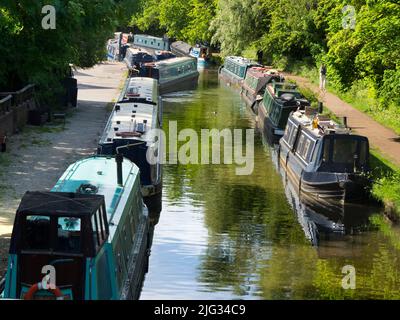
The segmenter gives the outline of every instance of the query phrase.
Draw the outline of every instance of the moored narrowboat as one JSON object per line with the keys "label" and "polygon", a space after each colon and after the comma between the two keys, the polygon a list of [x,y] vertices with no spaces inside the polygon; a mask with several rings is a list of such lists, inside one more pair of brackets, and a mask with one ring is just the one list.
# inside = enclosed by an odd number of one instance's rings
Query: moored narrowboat
{"label": "moored narrowboat", "polygon": [[179,57],[152,63],[147,63],[142,66],[140,73],[141,76],[146,77],[150,77],[158,80],[159,86],[159,93],[162,95],[169,93],[194,89],[198,86],[199,73],[197,69],[197,64],[195,59],[190,57]]}
{"label": "moored narrowboat", "polygon": [[199,68],[203,68],[207,67],[209,62],[210,56],[210,48],[206,46],[202,45],[197,45],[191,49],[189,55],[197,59],[197,63]]}
{"label": "moored narrowboat", "polygon": [[242,85],[241,94],[243,98],[246,103],[251,109],[254,113],[257,109],[257,105],[256,107],[255,104],[260,102],[265,92],[266,85],[273,81],[278,82],[283,82],[284,78],[277,70],[270,67],[263,66],[261,67],[251,67],[247,69],[246,76]]}
{"label": "moored narrowboat", "polygon": [[328,118],[318,115],[317,111],[308,107],[304,110],[297,110],[290,115],[284,135],[280,142],[280,164],[287,176],[299,190],[301,195],[313,199],[322,199],[326,201],[341,201],[345,203],[365,197],[369,184],[368,174],[369,170],[369,143],[367,137],[351,134],[351,129],[340,125]]}
{"label": "moored narrowboat", "polygon": [[142,64],[155,61],[155,57],[145,50],[140,48],[128,48],[125,56],[124,61],[126,64],[129,71],[129,75],[131,76],[136,75],[140,68]]}
{"label": "moored narrowboat", "polygon": [[152,130],[161,129],[162,125],[162,102],[158,95],[157,81],[150,78],[129,78],[123,91],[110,116],[104,132],[100,140],[98,150],[98,154],[105,155],[110,155],[121,154],[133,162],[139,167],[142,187],[142,193],[145,202],[151,213],[161,211],[162,183],[162,165],[161,161],[157,160],[152,163],[148,162],[148,155],[156,155],[161,158],[161,147],[163,142],[152,134]]}
{"label": "moored narrowboat", "polygon": [[247,70],[251,67],[255,66],[260,67],[261,65],[255,62],[245,58],[236,56],[227,56],[224,61],[224,65],[220,68],[219,73],[219,77],[225,81],[229,85],[233,86],[238,89],[240,89],[244,80],[246,76]]}
{"label": "moored narrowboat", "polygon": [[135,34],[133,44],[136,46],[145,47],[157,50],[164,50],[169,51],[170,49],[170,42],[168,38],[166,37],[160,38],[162,37],[156,37],[149,35],[139,34]]}
{"label": "moored narrowboat", "polygon": [[148,269],[149,245],[149,219],[147,209],[142,200],[138,167],[128,160],[118,155],[117,159],[97,156],[81,160],[71,165],[64,173],[51,192],[26,192],[17,211],[10,246],[5,288],[3,296],[8,299],[44,300],[122,300],[139,298],[144,276]]}
{"label": "moored narrowboat", "polygon": [[264,95],[262,101],[256,105],[253,105],[252,109],[258,116],[258,124],[260,129],[270,144],[274,144],[278,143],[280,138],[283,136],[290,113],[299,109],[303,109],[310,105],[309,101],[303,98],[300,92],[296,89],[296,85],[288,83],[282,83],[273,81],[273,82],[266,85]]}

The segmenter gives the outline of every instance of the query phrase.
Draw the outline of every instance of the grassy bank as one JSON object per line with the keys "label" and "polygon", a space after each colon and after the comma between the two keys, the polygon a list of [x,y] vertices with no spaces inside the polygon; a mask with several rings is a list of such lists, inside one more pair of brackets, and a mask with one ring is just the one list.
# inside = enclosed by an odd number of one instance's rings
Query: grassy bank
{"label": "grassy bank", "polygon": [[[367,114],[376,121],[384,126],[393,130],[400,135],[400,119],[399,106],[392,104],[386,107],[382,106],[379,100],[375,97],[375,93],[373,89],[369,88],[365,82],[361,81],[356,82],[348,91],[344,92],[340,90],[329,81],[329,74],[327,80],[327,90],[334,94],[344,101],[350,104],[357,109]],[[301,76],[309,79],[312,83],[317,84],[319,83],[319,71],[315,66],[304,63],[293,63],[287,67],[287,71],[299,76]]]}
{"label": "grassy bank", "polygon": [[[371,193],[373,197],[384,205],[386,214],[392,221],[400,222],[400,168],[386,159],[376,150],[372,149],[370,161],[372,170],[371,175],[373,182]],[[327,89],[354,107],[368,114],[376,121],[392,129],[397,133],[400,133],[400,120],[399,113],[390,108],[382,112],[377,112],[376,106],[378,102],[368,95],[368,88],[357,85],[353,86],[348,92],[341,92],[331,85],[328,84]],[[318,84],[319,78],[319,72],[317,68],[305,65],[297,64],[290,67],[288,71],[294,74],[310,79],[314,84]],[[313,106],[317,106],[318,98],[310,89],[304,88],[299,89],[305,97],[310,100]],[[334,116],[330,111],[325,109],[324,113],[332,117],[335,121],[340,122],[341,120]]]}

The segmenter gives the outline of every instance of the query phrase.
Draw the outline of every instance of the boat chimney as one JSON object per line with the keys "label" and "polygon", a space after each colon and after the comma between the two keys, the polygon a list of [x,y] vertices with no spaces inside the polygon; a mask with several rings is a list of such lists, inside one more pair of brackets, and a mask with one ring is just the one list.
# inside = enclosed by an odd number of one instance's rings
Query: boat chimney
{"label": "boat chimney", "polygon": [[343,123],[346,128],[348,127],[347,118],[347,116],[344,116],[343,119]]}
{"label": "boat chimney", "polygon": [[323,102],[319,101],[318,104],[318,113],[321,114],[323,113]]}
{"label": "boat chimney", "polygon": [[123,186],[123,174],[122,167],[123,159],[123,155],[118,153],[116,156],[117,172],[117,182],[119,186]]}

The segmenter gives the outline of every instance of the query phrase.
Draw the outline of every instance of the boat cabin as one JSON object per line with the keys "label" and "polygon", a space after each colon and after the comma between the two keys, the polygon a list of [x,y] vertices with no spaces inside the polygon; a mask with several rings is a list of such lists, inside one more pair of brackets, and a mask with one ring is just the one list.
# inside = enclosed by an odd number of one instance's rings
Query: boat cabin
{"label": "boat cabin", "polygon": [[255,66],[262,67],[259,64],[248,59],[242,57],[236,56],[229,56],[225,58],[224,65],[222,71],[226,72],[230,75],[234,77],[242,80],[245,79],[248,68]]}
{"label": "boat cabin", "polygon": [[337,123],[327,117],[318,114],[316,110],[311,108],[307,108],[303,110],[298,110],[290,115],[284,135],[280,142],[280,161],[294,181],[299,184],[304,192],[317,194],[321,197],[332,198],[343,200],[352,199],[363,194],[369,182],[366,176],[369,170],[369,143],[367,137],[351,134],[351,129]]}
{"label": "boat cabin", "polygon": [[166,51],[170,50],[170,48],[169,39],[165,37],[163,38],[140,34],[135,34],[134,37],[134,45],[144,47],[146,47],[158,50],[166,50]]}
{"label": "boat cabin", "polygon": [[277,143],[282,136],[283,136],[290,113],[299,109],[303,109],[311,105],[309,101],[303,97],[294,84],[277,82],[273,81],[272,83],[266,85],[266,87],[262,102],[258,107],[257,112],[260,118],[261,125],[271,142]]}
{"label": "boat cabin", "polygon": [[161,95],[167,93],[193,89],[197,86],[199,75],[196,59],[189,57],[178,57],[157,62],[144,64],[141,69],[140,76],[153,78],[158,80],[160,93]]}
{"label": "boat cabin", "polygon": [[[56,284],[64,299],[70,300],[75,299],[80,300],[84,299],[86,287],[85,279],[88,272],[86,260],[97,256],[109,236],[109,227],[106,212],[104,196],[88,193],[84,189],[80,189],[78,193],[48,192],[27,192],[24,196],[17,211],[11,240],[8,273],[8,279],[5,290],[5,297],[23,299],[32,286],[42,281],[45,275],[42,271],[43,266],[53,266],[56,271]],[[48,300],[57,298],[51,292],[43,291],[36,294],[36,299],[43,300]],[[108,275],[99,275],[104,278]]]}
{"label": "boat cabin", "polygon": [[128,48],[126,52],[125,58],[124,60],[128,68],[132,73],[134,69],[139,70],[141,65],[145,63],[152,62],[156,59],[146,51],[140,48]]}
{"label": "boat cabin", "polygon": [[157,155],[162,156],[158,151],[161,145],[161,141],[156,138],[152,129],[160,129],[162,125],[161,112],[157,103],[146,103],[131,101],[127,99],[116,104],[107,124],[103,135],[100,140],[98,150],[98,154],[105,155],[112,155],[121,154],[136,164],[140,168],[140,173],[143,196],[148,196],[161,191],[159,190],[162,180],[161,161],[156,161],[156,163],[149,163],[147,159],[147,154]]}
{"label": "boat cabin", "polygon": [[[118,99],[118,103],[133,102],[149,103],[155,105],[162,102],[159,96],[158,83],[156,79],[141,77],[131,77],[133,78],[128,78],[122,91]],[[161,113],[161,108],[159,108]]]}

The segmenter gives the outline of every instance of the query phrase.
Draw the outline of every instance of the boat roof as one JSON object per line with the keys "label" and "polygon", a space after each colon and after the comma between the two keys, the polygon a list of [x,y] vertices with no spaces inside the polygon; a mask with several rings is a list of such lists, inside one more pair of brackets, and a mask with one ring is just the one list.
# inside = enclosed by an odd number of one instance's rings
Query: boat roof
{"label": "boat roof", "polygon": [[133,179],[133,181],[140,179],[140,175],[138,167],[133,163],[125,158],[122,164],[123,186],[118,185],[117,174],[117,167],[115,158],[102,156],[95,156],[80,160],[69,166],[52,190],[55,192],[61,192],[76,193],[76,192],[82,184],[88,184],[98,187],[97,195],[105,196],[104,197],[109,222],[120,202],[123,193],[126,186],[130,185],[129,180]]}
{"label": "boat roof", "polygon": [[[305,108],[305,110],[298,110],[292,113],[289,119],[296,124],[300,125],[315,137],[322,137],[326,135],[332,134],[336,134],[347,135],[351,134],[351,129],[339,124],[328,117],[327,116],[319,115],[317,110],[312,108]],[[316,115],[318,115],[318,127],[314,129],[312,124],[313,120]]]}
{"label": "boat roof", "polygon": [[247,75],[251,75],[257,78],[274,76],[279,75],[280,75],[279,71],[273,68],[274,67],[264,66],[261,67],[255,66],[251,67],[247,70]]}
{"label": "boat roof", "polygon": [[132,98],[151,102],[156,103],[158,102],[158,83],[156,79],[145,77],[133,77],[127,79],[124,90],[119,98],[119,102],[122,102],[127,99]]}
{"label": "boat roof", "polygon": [[224,59],[227,60],[229,60],[239,65],[247,66],[250,65],[259,65],[258,63],[246,58],[238,56],[228,56]]}
{"label": "boat roof", "polygon": [[57,215],[55,216],[65,215],[73,217],[74,216],[91,215],[97,211],[104,201],[104,197],[101,195],[85,194],[81,194],[70,192],[42,192],[38,191],[30,192],[29,191],[25,193],[17,210],[17,214],[47,215],[48,216]]}
{"label": "boat roof", "polygon": [[130,47],[126,50],[129,51],[134,55],[139,54],[144,54],[151,55],[146,49],[142,48],[132,47]]}
{"label": "boat roof", "polygon": [[189,54],[192,47],[191,45],[185,42],[181,41],[176,41],[171,44],[171,47],[175,49],[180,51],[185,54]]}
{"label": "boat roof", "polygon": [[134,38],[139,37],[147,38],[149,39],[160,40],[164,40],[164,39],[160,37],[150,36],[152,35],[140,34],[134,34]]}
{"label": "boat roof", "polygon": [[197,61],[192,57],[176,57],[170,59],[164,60],[157,62],[154,63],[156,68],[162,67],[171,65],[180,64],[191,61]]}
{"label": "boat roof", "polygon": [[[158,108],[152,104],[131,102],[124,102],[116,105],[110,117],[103,135],[99,143],[111,143],[115,140],[122,139],[131,139],[137,141],[152,142],[154,137],[149,134],[150,129],[157,128],[157,116]],[[119,106],[119,111],[117,107],[117,106]],[[139,131],[139,126],[141,127]]]}

